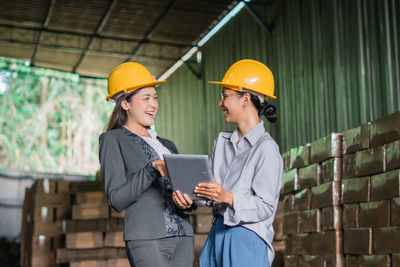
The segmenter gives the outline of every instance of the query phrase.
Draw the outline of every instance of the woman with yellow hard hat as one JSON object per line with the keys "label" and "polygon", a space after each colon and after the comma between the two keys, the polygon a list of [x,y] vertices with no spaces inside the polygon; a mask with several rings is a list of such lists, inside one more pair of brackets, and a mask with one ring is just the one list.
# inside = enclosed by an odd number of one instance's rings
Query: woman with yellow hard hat
{"label": "woman with yellow hard hat", "polygon": [[116,67],[111,73],[108,80],[108,93],[107,100],[113,100],[116,104],[108,123],[106,132],[100,135],[99,156],[106,192],[110,206],[119,212],[125,209],[124,230],[124,237],[128,258],[131,266],[139,267],[160,266],[192,266],[194,245],[192,226],[184,209],[190,208],[190,204],[179,209],[172,200],[170,184],[163,159],[163,154],[178,153],[176,146],[171,141],[158,137],[155,131],[150,129],[158,108],[157,94],[155,86],[166,81],[156,81],[142,64],[131,62],[127,62]]}
{"label": "woman with yellow hard hat", "polygon": [[[224,114],[226,123],[236,123],[237,127],[234,132],[220,132],[215,140],[211,158],[211,166],[216,183],[200,183],[195,189],[195,193],[210,200],[213,208],[214,220],[213,224],[199,260],[202,267],[243,266],[260,267],[270,266],[274,257],[274,252],[271,244],[274,233],[272,225],[278,204],[283,168],[283,164],[278,145],[264,128],[264,123],[259,118],[262,114],[271,122],[277,121],[276,108],[265,101],[265,97],[276,98],[274,94],[274,80],[271,71],[263,64],[254,60],[245,59],[235,63],[228,69],[221,82],[209,82],[223,86],[222,95],[219,104]],[[186,201],[180,201],[181,206],[187,205]]]}

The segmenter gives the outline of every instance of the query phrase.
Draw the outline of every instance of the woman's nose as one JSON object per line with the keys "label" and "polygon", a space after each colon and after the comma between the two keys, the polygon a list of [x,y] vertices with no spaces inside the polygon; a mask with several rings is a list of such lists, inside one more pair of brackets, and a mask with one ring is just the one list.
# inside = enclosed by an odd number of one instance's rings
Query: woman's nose
{"label": "woman's nose", "polygon": [[222,99],[220,100],[218,105],[221,107],[223,106]]}
{"label": "woman's nose", "polygon": [[158,103],[157,99],[152,99],[152,101],[150,101],[150,105],[153,107],[157,106],[158,104]]}

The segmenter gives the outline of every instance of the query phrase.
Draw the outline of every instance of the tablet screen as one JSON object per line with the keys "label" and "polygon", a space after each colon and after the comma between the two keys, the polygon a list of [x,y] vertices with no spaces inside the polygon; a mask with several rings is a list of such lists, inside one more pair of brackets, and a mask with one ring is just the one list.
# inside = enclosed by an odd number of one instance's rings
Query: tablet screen
{"label": "tablet screen", "polygon": [[201,182],[213,182],[211,169],[207,155],[199,155],[177,154],[165,154],[164,157],[165,162],[169,177],[174,191],[178,190],[182,193],[185,193],[190,196],[193,200],[198,199],[204,199],[199,197],[194,193],[194,189],[197,184]]}

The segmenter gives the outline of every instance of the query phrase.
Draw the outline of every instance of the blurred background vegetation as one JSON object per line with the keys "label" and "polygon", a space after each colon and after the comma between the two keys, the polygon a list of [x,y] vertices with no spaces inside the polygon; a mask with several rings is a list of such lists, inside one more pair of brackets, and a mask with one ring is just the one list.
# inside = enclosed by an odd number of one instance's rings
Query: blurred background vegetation
{"label": "blurred background vegetation", "polygon": [[39,172],[47,172],[93,174],[99,169],[98,158],[98,137],[107,123],[107,119],[114,105],[105,101],[107,80],[81,77],[77,74],[29,66],[29,62],[19,60],[0,57],[0,168],[8,168]]}

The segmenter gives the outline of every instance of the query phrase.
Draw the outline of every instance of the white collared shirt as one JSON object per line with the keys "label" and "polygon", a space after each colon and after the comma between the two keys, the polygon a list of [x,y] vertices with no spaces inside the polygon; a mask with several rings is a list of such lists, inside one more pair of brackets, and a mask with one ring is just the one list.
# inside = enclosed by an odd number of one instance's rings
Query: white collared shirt
{"label": "white collared shirt", "polygon": [[[163,146],[161,142],[157,139],[157,133],[153,130],[149,128],[148,127],[147,132],[150,136],[150,137],[143,136],[139,136],[148,143],[157,153],[161,160],[162,159],[163,161],[163,154],[171,154],[170,150]],[[131,130],[125,126],[122,127],[124,127],[129,130]]]}

